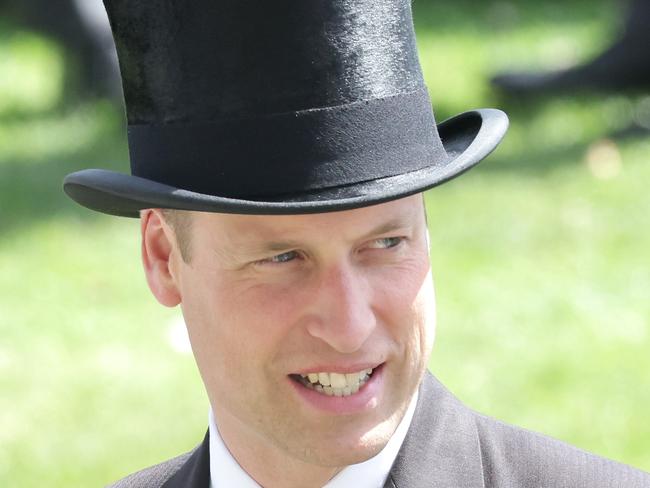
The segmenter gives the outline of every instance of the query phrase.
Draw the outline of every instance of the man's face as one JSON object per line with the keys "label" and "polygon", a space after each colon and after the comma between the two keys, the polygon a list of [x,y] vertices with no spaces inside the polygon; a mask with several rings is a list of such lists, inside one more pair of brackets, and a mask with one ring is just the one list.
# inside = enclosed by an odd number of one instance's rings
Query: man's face
{"label": "man's face", "polygon": [[185,263],[177,255],[171,263],[196,360],[210,399],[221,434],[227,442],[251,442],[270,447],[299,460],[323,466],[343,466],[364,461],[383,448],[400,421],[423,374],[433,342],[435,305],[429,261],[425,219],[420,194],[415,196],[362,209],[313,215],[261,216],[192,213],[191,262]]}

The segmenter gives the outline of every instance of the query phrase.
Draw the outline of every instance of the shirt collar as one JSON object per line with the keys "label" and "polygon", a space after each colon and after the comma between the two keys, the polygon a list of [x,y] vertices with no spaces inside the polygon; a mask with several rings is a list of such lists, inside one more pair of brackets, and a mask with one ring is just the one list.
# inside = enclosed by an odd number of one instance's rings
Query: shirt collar
{"label": "shirt collar", "polygon": [[[396,430],[384,448],[374,457],[364,462],[346,467],[327,483],[323,488],[381,488],[384,484],[401,447],[411,424],[417,401],[418,394],[417,389],[407,410]],[[212,408],[209,413],[210,488],[219,488],[235,486],[239,488],[261,488],[240,466],[225,445],[217,429]]]}

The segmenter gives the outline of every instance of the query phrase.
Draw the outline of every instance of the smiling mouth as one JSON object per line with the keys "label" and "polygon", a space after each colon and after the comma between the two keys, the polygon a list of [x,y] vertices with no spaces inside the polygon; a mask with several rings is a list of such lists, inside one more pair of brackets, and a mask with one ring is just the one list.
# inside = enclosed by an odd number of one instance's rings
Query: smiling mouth
{"label": "smiling mouth", "polygon": [[346,397],[357,393],[362,386],[368,382],[376,368],[368,368],[358,372],[350,373],[323,372],[304,374],[293,374],[289,375],[292,379],[307,388],[328,396]]}

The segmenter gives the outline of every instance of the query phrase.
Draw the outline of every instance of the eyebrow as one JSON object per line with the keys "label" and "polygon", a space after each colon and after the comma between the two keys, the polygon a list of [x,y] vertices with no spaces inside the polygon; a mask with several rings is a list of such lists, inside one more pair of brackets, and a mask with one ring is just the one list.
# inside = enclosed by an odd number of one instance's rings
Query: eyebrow
{"label": "eyebrow", "polygon": [[410,221],[408,221],[403,217],[397,217],[399,218],[394,218],[378,226],[365,234],[362,238],[367,238],[376,235],[384,234],[392,232],[397,230],[402,229],[411,225]]}
{"label": "eyebrow", "polygon": [[265,251],[282,251],[293,248],[300,247],[301,243],[298,241],[271,241],[269,242],[265,242],[261,247],[260,245],[260,250]]}
{"label": "eyebrow", "polygon": [[[360,238],[361,240],[366,239],[372,236],[389,233],[399,229],[402,229],[411,224],[403,218],[394,218],[379,225],[365,234]],[[300,247],[304,244],[300,241],[291,240],[271,241],[266,242],[257,249],[262,252],[277,252],[299,247]]]}

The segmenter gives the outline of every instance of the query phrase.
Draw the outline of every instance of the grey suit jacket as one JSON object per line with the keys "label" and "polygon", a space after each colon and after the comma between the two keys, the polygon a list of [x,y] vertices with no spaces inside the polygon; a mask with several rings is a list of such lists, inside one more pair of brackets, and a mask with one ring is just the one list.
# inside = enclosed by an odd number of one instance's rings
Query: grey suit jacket
{"label": "grey suit jacket", "polygon": [[[386,482],[384,488],[497,488],[650,488],[650,474],[588,453],[561,442],[539,434],[508,425],[470,410],[445,389],[433,376],[427,373],[421,386],[418,402],[411,426]],[[209,444],[207,434],[202,443],[191,452],[131,475],[116,483],[110,488],[209,488]]]}

